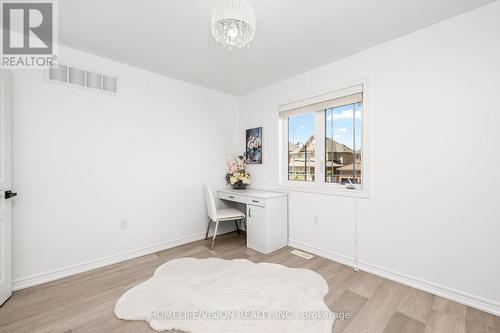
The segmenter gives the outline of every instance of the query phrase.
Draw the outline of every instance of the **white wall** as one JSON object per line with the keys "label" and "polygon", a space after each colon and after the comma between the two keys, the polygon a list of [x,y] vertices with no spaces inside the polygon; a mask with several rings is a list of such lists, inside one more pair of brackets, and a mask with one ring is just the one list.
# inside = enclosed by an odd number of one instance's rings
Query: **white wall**
{"label": "white wall", "polygon": [[[44,82],[43,72],[30,70],[14,72],[14,185],[19,194],[14,203],[14,281],[18,288],[75,271],[66,267],[86,263],[103,264],[110,261],[93,261],[156,245],[167,246],[198,237],[205,231],[207,221],[201,187],[202,182],[207,181],[215,187],[224,185],[225,157],[236,151],[236,126],[227,126],[237,123],[237,99],[231,96],[171,79],[98,57],[61,47],[59,61],[90,69],[118,75],[120,79],[120,97]],[[128,230],[119,230],[119,219],[126,219],[130,225]],[[54,275],[44,273],[55,271]]]}
{"label": "white wall", "polygon": [[[359,260],[374,271],[385,272],[394,277],[404,277],[420,286],[436,287],[443,295],[452,296],[492,311],[500,311],[500,241],[500,199],[498,195],[500,155],[500,110],[496,102],[500,89],[500,2],[489,5],[406,36],[249,94],[240,99],[240,130],[263,125],[264,147],[263,166],[250,166],[256,188],[275,188],[278,180],[278,105],[365,78],[369,79],[369,129],[371,198],[365,199],[294,192],[290,192],[290,239],[296,244],[319,253],[354,258],[353,230],[356,216],[359,224]],[[313,225],[314,216],[319,216],[320,226]]]}

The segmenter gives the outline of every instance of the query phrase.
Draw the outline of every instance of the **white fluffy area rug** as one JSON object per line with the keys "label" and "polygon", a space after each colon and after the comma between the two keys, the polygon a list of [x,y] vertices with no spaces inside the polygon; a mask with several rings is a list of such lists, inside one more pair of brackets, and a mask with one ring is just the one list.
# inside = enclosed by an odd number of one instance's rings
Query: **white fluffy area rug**
{"label": "white fluffy area rug", "polygon": [[328,284],[319,274],[307,269],[288,268],[281,265],[265,263],[256,264],[246,260],[238,259],[229,261],[215,258],[205,259],[184,258],[170,261],[157,268],[152,278],[128,290],[118,301],[115,307],[115,314],[119,319],[148,321],[152,329],[159,331],[176,330],[191,333],[310,333],[331,333],[335,316],[323,301],[328,292]]}

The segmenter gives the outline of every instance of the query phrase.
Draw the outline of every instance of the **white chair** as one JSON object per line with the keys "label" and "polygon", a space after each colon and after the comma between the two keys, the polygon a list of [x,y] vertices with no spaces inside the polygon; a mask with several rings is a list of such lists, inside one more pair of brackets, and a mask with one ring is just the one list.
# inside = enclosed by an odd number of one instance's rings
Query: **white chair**
{"label": "white chair", "polygon": [[212,251],[214,248],[215,240],[217,233],[219,222],[231,221],[235,222],[238,233],[240,233],[240,229],[238,225],[238,220],[242,221],[245,217],[245,214],[240,211],[236,209],[231,208],[223,209],[217,209],[213,193],[209,185],[203,183],[203,189],[207,206],[208,220],[208,225],[205,239],[208,239],[209,232],[211,223],[214,222],[215,226],[211,247]]}

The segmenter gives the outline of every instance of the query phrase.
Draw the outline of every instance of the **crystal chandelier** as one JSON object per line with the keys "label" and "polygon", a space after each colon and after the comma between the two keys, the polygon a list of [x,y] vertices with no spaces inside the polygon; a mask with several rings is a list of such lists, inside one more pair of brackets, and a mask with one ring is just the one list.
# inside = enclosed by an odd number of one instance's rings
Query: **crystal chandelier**
{"label": "crystal chandelier", "polygon": [[247,0],[217,0],[212,13],[212,22],[211,26],[213,35],[216,41],[222,44],[226,47],[230,49],[236,48],[249,47],[249,43],[254,39],[256,26],[255,13],[253,7],[249,4]]}

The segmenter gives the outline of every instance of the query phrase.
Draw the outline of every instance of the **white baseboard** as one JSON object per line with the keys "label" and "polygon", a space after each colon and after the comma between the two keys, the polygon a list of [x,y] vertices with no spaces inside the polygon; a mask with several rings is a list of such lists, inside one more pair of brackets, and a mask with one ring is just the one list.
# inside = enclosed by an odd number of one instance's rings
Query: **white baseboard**
{"label": "white baseboard", "polygon": [[[361,261],[355,262],[352,258],[297,241],[289,240],[289,246],[350,266],[411,287],[481,310],[495,315],[500,317],[500,303],[479,297],[427,281],[400,273],[375,265]],[[30,287],[88,271],[135,258],[181,245],[205,238],[205,233],[199,233],[193,235],[146,247],[141,248],[102,258],[26,277],[17,279],[13,281],[13,291]]]}
{"label": "white baseboard", "polygon": [[30,287],[88,271],[135,258],[181,245],[185,244],[205,238],[205,233],[199,233],[190,236],[184,237],[161,243],[129,251],[106,257],[81,263],[50,271],[30,276],[17,279],[13,281],[13,289],[14,291]]}
{"label": "white baseboard", "polygon": [[289,246],[304,251],[353,267],[356,267],[361,270],[426,292],[481,310],[495,315],[500,317],[500,303],[463,292],[434,283],[400,273],[375,265],[365,262],[360,261],[356,262],[352,258],[297,241],[289,240]]}

